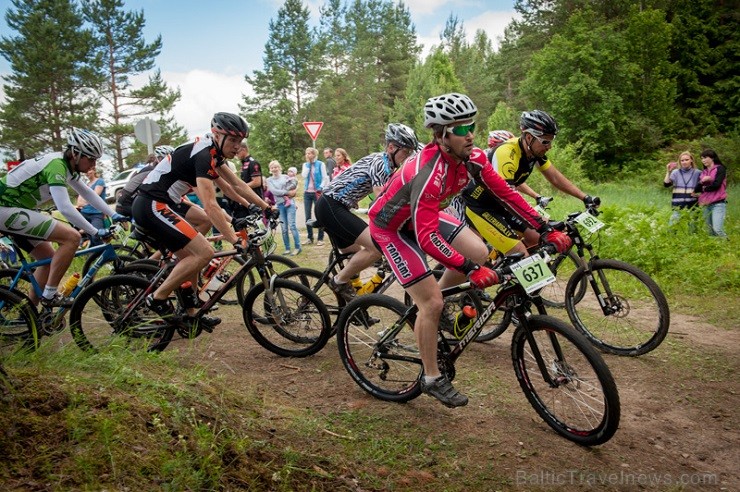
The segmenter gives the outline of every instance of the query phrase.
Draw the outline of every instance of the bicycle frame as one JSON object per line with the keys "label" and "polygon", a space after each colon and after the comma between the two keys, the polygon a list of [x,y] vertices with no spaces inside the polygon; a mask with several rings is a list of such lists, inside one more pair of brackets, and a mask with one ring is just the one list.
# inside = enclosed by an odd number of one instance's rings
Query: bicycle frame
{"label": "bicycle frame", "polygon": [[[253,242],[255,233],[250,233],[248,240],[245,231],[236,232],[242,239],[247,240],[247,248],[244,252],[244,256],[248,258],[218,289],[211,294],[210,298],[201,305],[194,317],[198,317],[209,311],[237,282],[242,280],[250,269],[256,268],[266,288],[268,295],[272,295],[271,285],[278,274],[269,275],[268,268],[270,261],[266,259],[260,244]],[[159,281],[168,275],[177,263],[171,256],[161,260],[164,264],[152,278],[148,287],[132,300],[120,318],[119,322],[125,322],[136,309],[146,296],[155,291]],[[218,274],[239,252],[235,249],[214,253],[213,258],[231,257],[228,260],[222,261],[214,275]],[[179,290],[175,289],[175,292],[179,299]]]}
{"label": "bicycle frame", "polygon": [[[477,317],[475,322],[465,335],[453,348],[444,337],[440,336],[438,340],[439,347],[446,358],[453,365],[470,343],[474,341],[497,310],[502,308],[514,310],[519,318],[521,327],[525,332],[534,356],[544,380],[552,387],[557,387],[558,383],[551,378],[537,344],[527,324],[527,304],[531,302],[537,307],[538,313],[543,315],[547,314],[542,299],[536,294],[527,294],[523,288],[517,283],[510,283],[499,290],[491,303]],[[414,305],[409,308],[394,325],[383,334],[378,341],[377,345],[381,347],[401,330],[418,311],[418,307]],[[459,294],[475,288],[470,282],[451,287],[442,290],[443,298]],[[552,334],[548,335],[558,359],[562,360],[563,354],[557,338]],[[420,359],[384,353],[383,358],[408,361],[422,364]]]}

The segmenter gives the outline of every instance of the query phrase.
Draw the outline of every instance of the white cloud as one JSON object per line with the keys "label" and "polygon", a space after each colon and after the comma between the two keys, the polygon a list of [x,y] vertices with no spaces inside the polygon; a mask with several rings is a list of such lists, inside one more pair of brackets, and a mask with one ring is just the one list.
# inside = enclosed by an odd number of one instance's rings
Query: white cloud
{"label": "white cloud", "polygon": [[208,132],[211,118],[215,112],[223,111],[237,113],[244,94],[248,93],[249,87],[245,80],[243,74],[227,75],[201,70],[192,70],[184,73],[176,72],[162,72],[162,77],[171,88],[179,87],[182,95],[181,99],[176,105],[173,112],[176,121],[185,128],[190,138]]}

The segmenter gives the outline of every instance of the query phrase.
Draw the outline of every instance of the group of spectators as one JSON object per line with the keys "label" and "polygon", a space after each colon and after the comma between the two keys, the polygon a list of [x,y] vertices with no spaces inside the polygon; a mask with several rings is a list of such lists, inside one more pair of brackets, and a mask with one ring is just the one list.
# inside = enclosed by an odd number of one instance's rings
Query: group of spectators
{"label": "group of spectators", "polygon": [[[303,246],[313,244],[323,246],[324,234],[323,229],[317,232],[315,242],[313,226],[307,225],[306,239],[301,239],[296,222],[298,187],[298,169],[290,166],[284,175],[283,165],[277,160],[270,161],[268,165],[269,176],[263,177],[260,163],[251,156],[247,145],[243,144],[237,156],[241,162],[241,179],[251,187],[259,196],[278,209],[282,226],[282,236],[286,255],[299,255]],[[307,221],[311,219],[315,206],[325,187],[351,166],[352,162],[346,150],[342,148],[335,149],[328,147],[323,150],[324,161],[318,159],[319,152],[316,148],[310,147],[305,150],[305,160],[300,171],[304,182],[304,188],[302,196],[305,216]],[[222,205],[229,211],[230,204],[227,202]],[[241,215],[236,211],[235,216]]]}
{"label": "group of spectators", "polygon": [[692,153],[688,151],[682,152],[678,158],[678,162],[669,162],[666,166],[666,173],[664,179],[664,186],[673,188],[671,205],[673,210],[669,223],[672,227],[678,223],[683,215],[688,216],[689,232],[696,232],[696,213],[699,206],[703,207],[704,218],[710,235],[725,238],[724,223],[726,215],[727,193],[727,171],[716,152],[712,149],[705,149],[700,154],[703,167],[701,171],[696,167]]}

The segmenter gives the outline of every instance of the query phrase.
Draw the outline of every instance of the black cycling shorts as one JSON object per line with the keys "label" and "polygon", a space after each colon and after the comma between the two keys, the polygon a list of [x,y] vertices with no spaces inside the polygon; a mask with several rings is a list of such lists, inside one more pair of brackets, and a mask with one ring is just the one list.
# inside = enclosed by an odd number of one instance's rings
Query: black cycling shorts
{"label": "black cycling shorts", "polygon": [[316,217],[319,223],[334,241],[339,249],[343,249],[351,246],[368,226],[367,222],[355,214],[342,203],[328,196],[322,195],[317,202],[315,206],[315,211]]}
{"label": "black cycling shorts", "polygon": [[156,201],[144,195],[139,194],[135,199],[132,208],[133,216],[136,225],[142,228],[150,234],[157,244],[165,246],[169,251],[176,252],[182,249],[199,234],[184,217],[189,209],[189,205],[182,203],[172,206],[162,202]]}

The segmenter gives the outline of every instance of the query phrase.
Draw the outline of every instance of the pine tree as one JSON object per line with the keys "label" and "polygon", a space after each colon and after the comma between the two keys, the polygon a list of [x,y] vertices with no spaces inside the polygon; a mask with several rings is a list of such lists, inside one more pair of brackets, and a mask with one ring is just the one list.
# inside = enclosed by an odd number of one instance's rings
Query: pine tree
{"label": "pine tree", "polygon": [[111,153],[115,153],[115,160],[119,171],[124,169],[125,148],[133,133],[133,128],[139,117],[154,115],[161,121],[171,121],[168,133],[159,143],[170,143],[173,139],[184,140],[184,129],[173,123],[168,115],[180,97],[180,90],[171,90],[162,79],[159,70],[150,76],[147,85],[134,90],[131,81],[132,77],[153,70],[155,59],[160,53],[162,44],[161,35],[147,45],[142,34],[146,22],[142,11],[137,12],[125,11],[123,0],[83,0],[83,11],[86,19],[93,26],[100,55],[104,58],[107,81],[100,93],[110,109],[104,114],[101,134],[112,143]]}
{"label": "pine tree", "polygon": [[6,101],[0,107],[0,146],[25,150],[26,157],[51,150],[62,150],[66,143],[66,130],[72,126],[95,129],[100,103],[95,93],[103,81],[100,56],[96,53],[92,32],[85,27],[78,8],[70,0],[12,0],[13,7],[6,12],[7,25],[18,35],[0,37],[0,54],[10,62],[12,72],[5,80]]}

